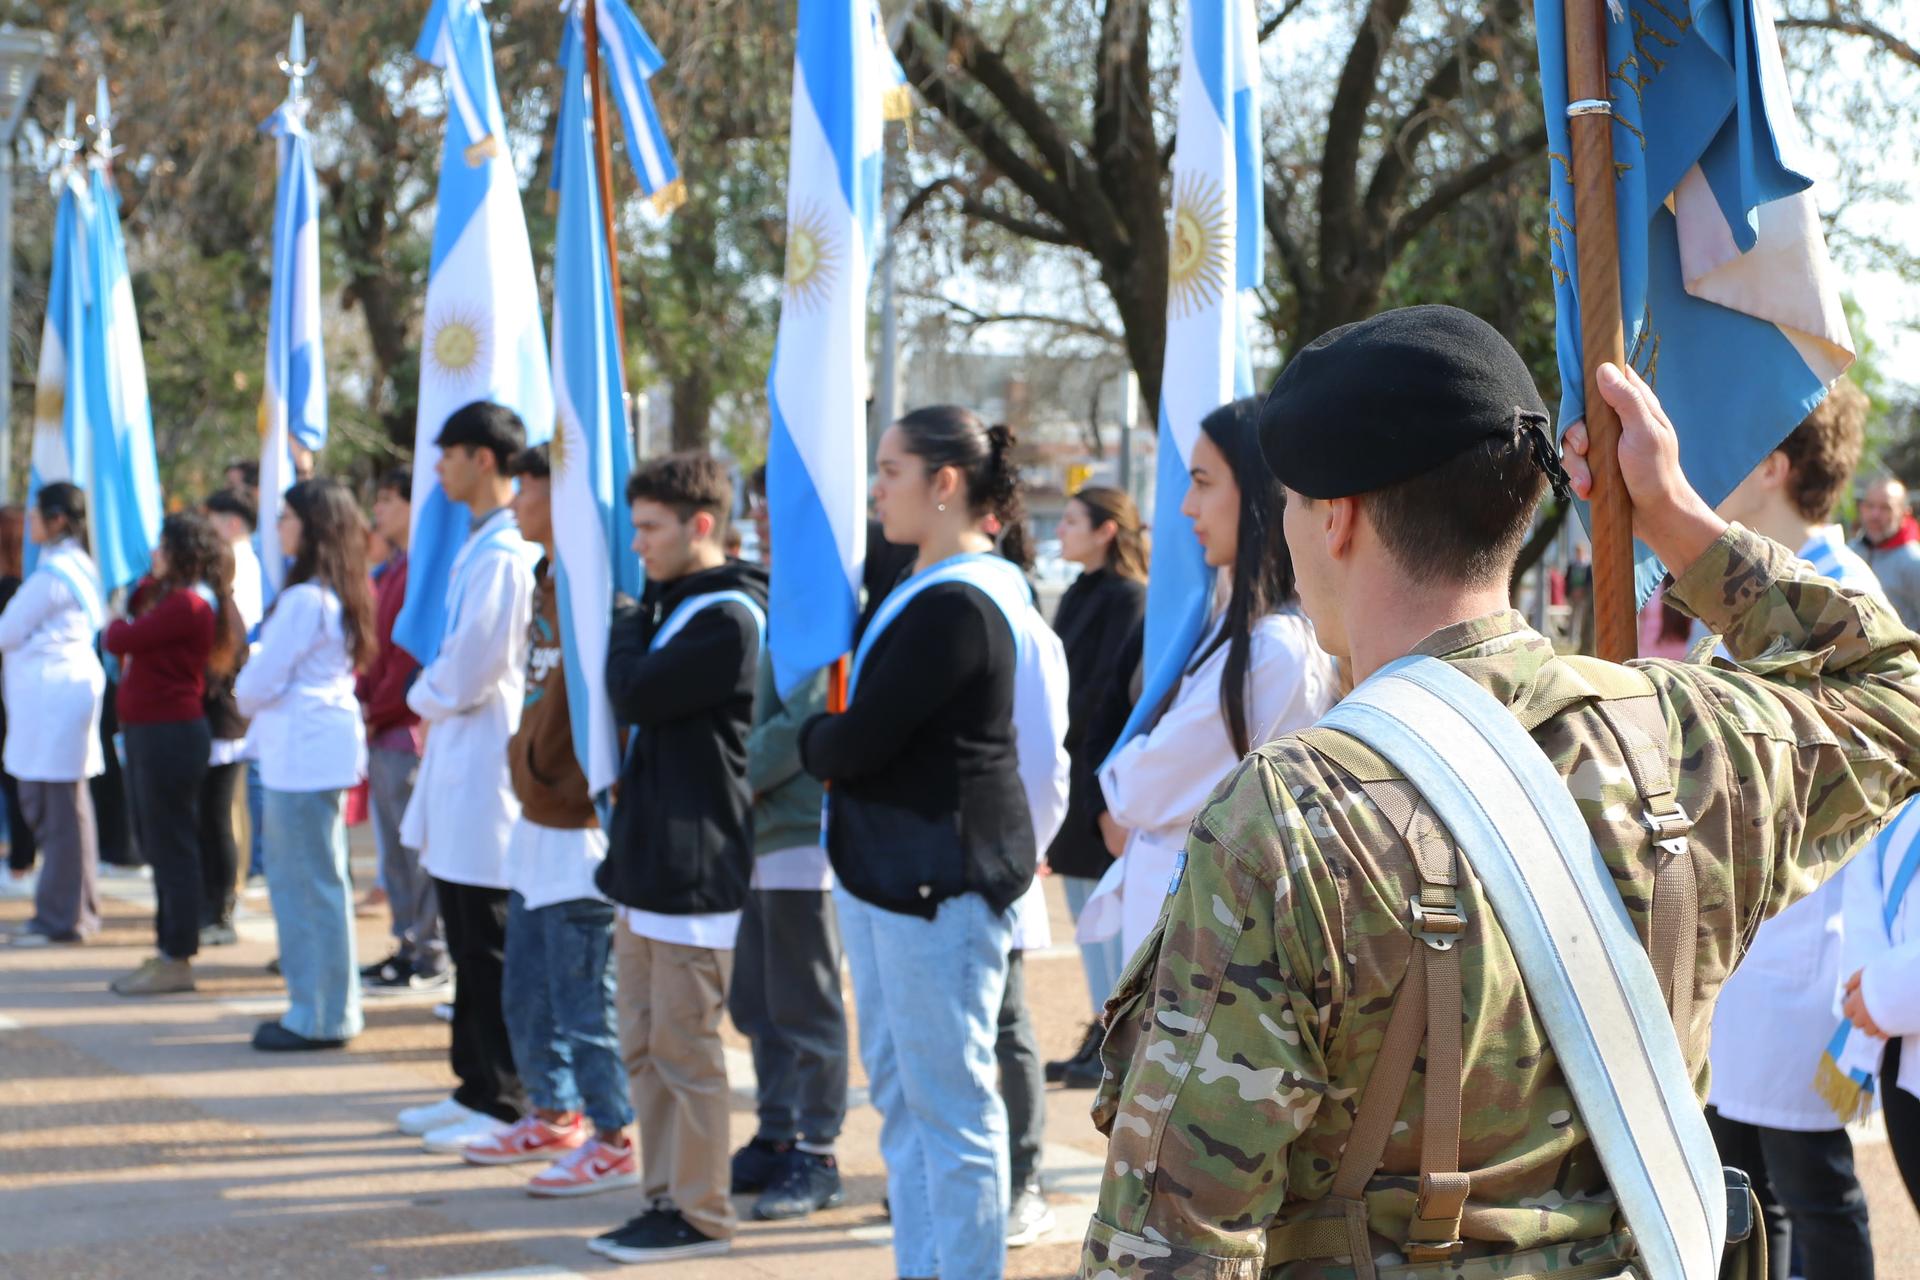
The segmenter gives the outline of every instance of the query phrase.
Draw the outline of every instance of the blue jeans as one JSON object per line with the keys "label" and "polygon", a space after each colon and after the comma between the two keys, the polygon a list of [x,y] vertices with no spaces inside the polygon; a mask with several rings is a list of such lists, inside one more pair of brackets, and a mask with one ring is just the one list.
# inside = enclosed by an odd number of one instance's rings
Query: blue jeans
{"label": "blue jeans", "polygon": [[[1127,958],[1123,950],[1120,934],[1099,942],[1078,944],[1088,984],[1094,1016],[1098,1018],[1118,982]],[[1077,923],[1088,900],[1099,883],[1098,879],[1063,875],[1061,879],[1071,917]]]}
{"label": "blue jeans", "polygon": [[249,816],[250,844],[247,876],[265,875],[264,830],[264,800],[265,790],[257,761],[249,761],[247,765],[246,782],[247,807]]}
{"label": "blue jeans", "polygon": [[998,1089],[994,1050],[1011,943],[1011,916],[995,912],[975,893],[943,901],[934,920],[885,911],[836,888],[836,909],[856,997],[860,1050],[874,1104],[882,1114],[880,1149],[887,1169],[897,1275],[1001,1280],[1010,1192],[1007,1114]]}
{"label": "blue jeans", "polygon": [[583,898],[529,910],[518,891],[509,895],[502,1005],[516,1067],[532,1106],[552,1111],[584,1111],[598,1131],[613,1135],[633,1122],[626,1071],[619,1053],[615,1016],[615,980],[610,958],[616,909],[608,902]]}
{"label": "blue jeans", "polygon": [[364,1026],[355,952],[351,889],[341,791],[288,792],[269,789],[264,790],[262,827],[269,891],[281,952],[281,969],[291,1003],[281,1022],[287,1029],[311,1039],[347,1039],[359,1033]]}

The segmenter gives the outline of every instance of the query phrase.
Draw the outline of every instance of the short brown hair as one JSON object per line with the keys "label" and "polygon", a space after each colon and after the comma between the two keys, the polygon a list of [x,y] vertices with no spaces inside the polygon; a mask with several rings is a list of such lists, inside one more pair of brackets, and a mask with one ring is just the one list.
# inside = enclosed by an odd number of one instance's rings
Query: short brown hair
{"label": "short brown hair", "polygon": [[716,537],[724,537],[724,526],[732,505],[732,485],[726,468],[715,458],[700,452],[681,452],[667,455],[644,464],[629,477],[626,494],[628,502],[648,500],[672,507],[683,521],[691,519],[697,512],[706,511],[716,517]]}
{"label": "short brown hair", "polygon": [[1865,421],[1869,407],[1868,397],[1855,383],[1843,376],[1826,396],[1778,447],[1790,466],[1785,494],[1798,513],[1809,522],[1826,523],[1856,470],[1863,449]]}
{"label": "short brown hair", "polygon": [[1412,579],[1478,587],[1507,579],[1548,482],[1526,434],[1517,430],[1510,434],[1492,436],[1429,472],[1362,495],[1361,505],[1395,563]]}

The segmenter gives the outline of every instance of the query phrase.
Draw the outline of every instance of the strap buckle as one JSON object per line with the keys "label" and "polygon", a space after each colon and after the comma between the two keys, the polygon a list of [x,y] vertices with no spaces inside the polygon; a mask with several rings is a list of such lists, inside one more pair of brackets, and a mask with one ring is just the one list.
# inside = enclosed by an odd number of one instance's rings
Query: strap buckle
{"label": "strap buckle", "polygon": [[1411,920],[1410,930],[1415,938],[1436,950],[1443,951],[1450,950],[1466,929],[1466,917],[1457,903],[1434,905],[1423,904],[1418,897],[1409,898],[1409,908]]}
{"label": "strap buckle", "polygon": [[1654,838],[1655,846],[1665,852],[1678,856],[1687,853],[1689,835],[1694,824],[1684,810],[1675,803],[1671,812],[1661,813],[1649,807],[1643,811],[1643,819]]}

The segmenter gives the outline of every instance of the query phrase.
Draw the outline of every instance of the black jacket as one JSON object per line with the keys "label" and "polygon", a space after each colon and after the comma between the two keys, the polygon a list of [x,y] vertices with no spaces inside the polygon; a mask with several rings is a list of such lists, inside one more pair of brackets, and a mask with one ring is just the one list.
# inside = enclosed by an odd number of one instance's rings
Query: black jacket
{"label": "black jacket", "polygon": [[608,855],[595,876],[598,888],[615,903],[667,915],[735,911],[745,904],[752,865],[751,798],[745,768],[761,639],[752,614],[735,602],[706,605],[657,651],[648,651],[653,636],[681,601],[697,595],[737,589],[765,608],[767,579],[758,567],[731,560],[719,567],[649,588],[647,600],[618,606],[610,637],[606,679],[614,714],[630,731],[630,743],[610,824]]}
{"label": "black jacket", "polygon": [[1107,808],[1096,772],[1111,751],[1125,720],[1108,714],[1115,696],[1125,701],[1130,671],[1121,668],[1128,641],[1144,625],[1145,585],[1102,569],[1083,574],[1067,590],[1059,604],[1054,625],[1066,651],[1069,674],[1069,721],[1065,743],[1072,764],[1069,804],[1062,826],[1045,855],[1056,874],[1098,879],[1113,862],[1099,831],[1098,818]]}
{"label": "black jacket", "polygon": [[953,581],[929,587],[914,598],[873,644],[845,714],[816,716],[801,728],[802,763],[812,775],[830,783],[828,850],[841,884],[856,897],[888,910],[932,919],[941,901],[974,891],[998,911],[1008,908],[1032,882],[1036,860],[1031,821],[1018,770],[1012,718],[1016,657],[1011,631],[998,607],[977,588]]}

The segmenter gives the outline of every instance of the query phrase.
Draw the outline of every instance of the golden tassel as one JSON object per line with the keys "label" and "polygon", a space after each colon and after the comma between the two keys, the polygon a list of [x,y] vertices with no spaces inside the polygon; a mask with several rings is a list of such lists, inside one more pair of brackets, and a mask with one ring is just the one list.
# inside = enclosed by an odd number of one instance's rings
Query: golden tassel
{"label": "golden tassel", "polygon": [[650,203],[655,212],[662,216],[667,216],[687,202],[688,195],[684,179],[676,178],[670,183],[654,192],[649,198]]}
{"label": "golden tassel", "polygon": [[470,167],[477,167],[485,161],[498,157],[501,153],[501,146],[496,136],[490,133],[465,148],[464,157]]}
{"label": "golden tassel", "polygon": [[900,121],[909,119],[913,111],[912,92],[908,85],[893,85],[883,90],[883,118],[889,121]]}
{"label": "golden tassel", "polygon": [[1816,1072],[1814,1084],[1815,1090],[1832,1109],[1843,1125],[1867,1118],[1872,1112],[1872,1092],[1855,1081],[1849,1073],[1843,1070],[1831,1055],[1823,1054]]}

